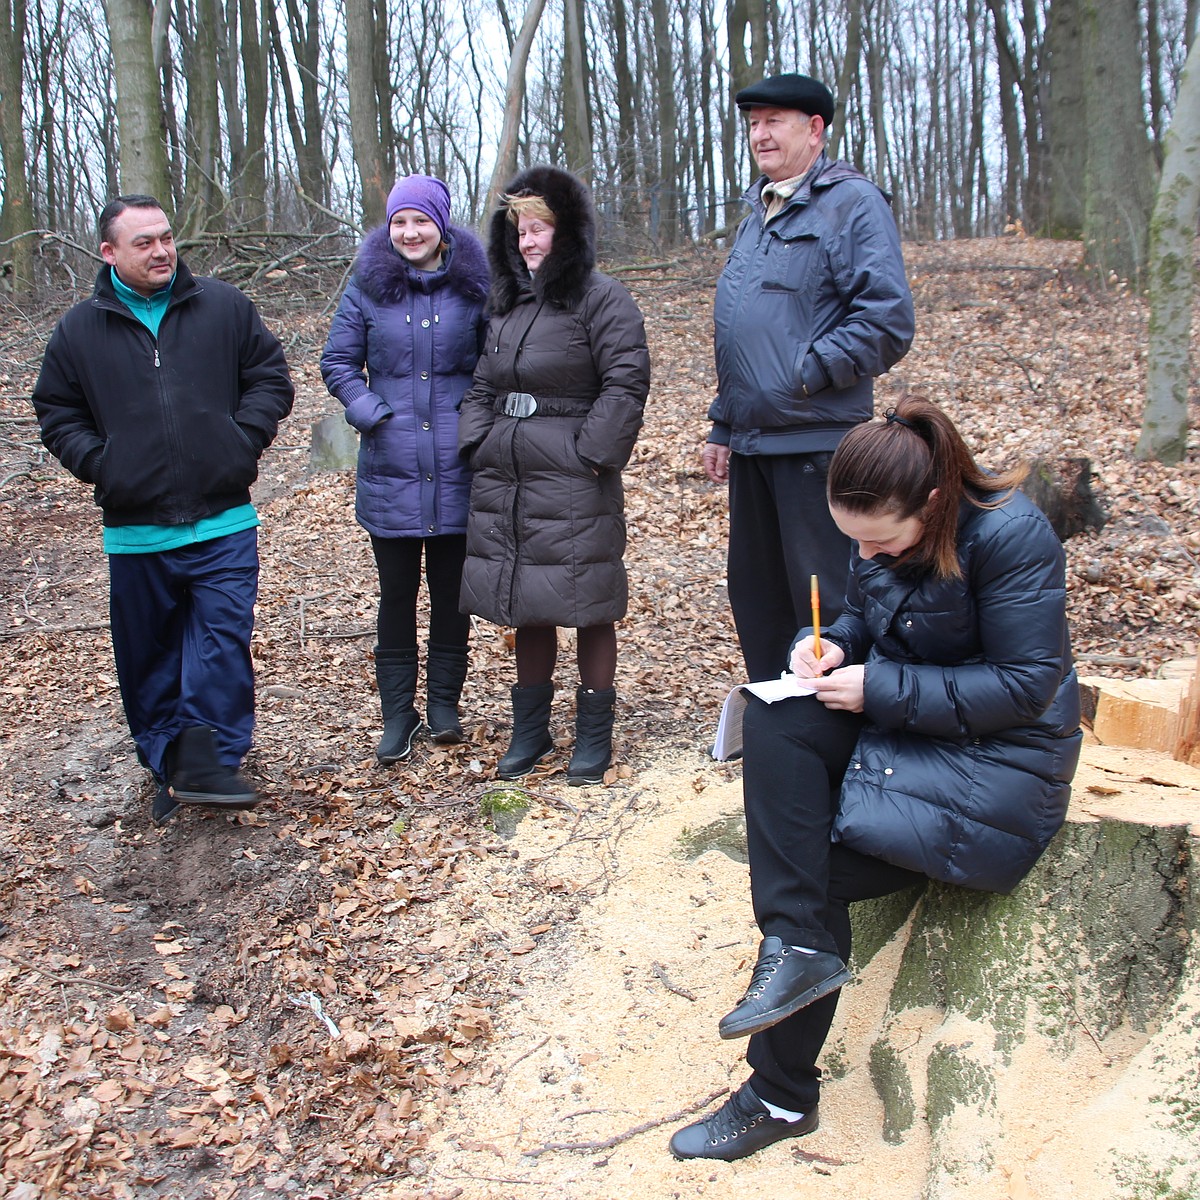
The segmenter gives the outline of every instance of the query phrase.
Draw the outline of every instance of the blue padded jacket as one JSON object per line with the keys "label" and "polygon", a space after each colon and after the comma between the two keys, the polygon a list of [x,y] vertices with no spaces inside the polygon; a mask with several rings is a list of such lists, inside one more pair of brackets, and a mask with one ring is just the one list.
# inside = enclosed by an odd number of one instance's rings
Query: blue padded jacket
{"label": "blue padded jacket", "polygon": [[1081,743],[1078,683],[1072,663],[1065,607],[1065,555],[1045,516],[1019,491],[1001,508],[986,510],[964,503],[957,532],[962,579],[944,580],[854,556],[845,610],[825,636],[847,651],[847,662],[865,662],[865,725],[844,779],[833,837],[851,848],[950,883],[1001,893],[1011,891],[1036,861],[1064,820]]}

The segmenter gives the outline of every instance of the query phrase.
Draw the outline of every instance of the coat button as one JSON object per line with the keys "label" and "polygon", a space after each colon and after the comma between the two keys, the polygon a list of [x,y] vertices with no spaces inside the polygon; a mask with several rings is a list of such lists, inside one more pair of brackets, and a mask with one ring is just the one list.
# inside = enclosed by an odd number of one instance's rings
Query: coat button
{"label": "coat button", "polygon": [[855,770],[861,770],[861,766],[862,766],[861,762],[854,762],[853,766]]}
{"label": "coat button", "polygon": [[426,421],[422,423],[422,429],[428,431],[430,428],[430,422]]}
{"label": "coat button", "polygon": [[426,477],[426,481],[432,481],[433,477],[431,473],[427,473],[425,479]]}
{"label": "coat button", "polygon": [[435,532],[435,526],[431,524],[427,528],[428,532],[431,534]]}
{"label": "coat button", "polygon": [[421,323],[423,328],[429,328],[430,324],[429,319],[423,319]]}
{"label": "coat button", "polygon": [[428,380],[429,376],[428,372],[422,371],[419,377],[423,380]]}
{"label": "coat button", "polygon": [[893,769],[889,767],[884,769],[884,774],[889,776],[893,774]]}

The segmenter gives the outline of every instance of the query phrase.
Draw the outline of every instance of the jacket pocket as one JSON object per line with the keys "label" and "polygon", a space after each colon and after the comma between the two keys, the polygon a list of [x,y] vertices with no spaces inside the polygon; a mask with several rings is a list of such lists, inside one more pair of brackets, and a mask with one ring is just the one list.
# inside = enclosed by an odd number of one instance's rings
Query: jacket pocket
{"label": "jacket pocket", "polygon": [[146,445],[125,435],[110,433],[98,462],[94,490],[96,503],[106,510],[117,511],[144,507],[158,500],[164,488],[163,464],[160,459],[147,451]]}
{"label": "jacket pocket", "polygon": [[211,476],[200,481],[199,493],[216,495],[248,489],[255,481],[258,473],[258,451],[248,437],[230,415],[218,428],[221,436],[211,452]]}
{"label": "jacket pocket", "polygon": [[811,273],[819,251],[819,242],[814,236],[803,236],[786,238],[776,235],[772,237],[763,271],[762,284],[764,292],[799,292],[803,290]]}

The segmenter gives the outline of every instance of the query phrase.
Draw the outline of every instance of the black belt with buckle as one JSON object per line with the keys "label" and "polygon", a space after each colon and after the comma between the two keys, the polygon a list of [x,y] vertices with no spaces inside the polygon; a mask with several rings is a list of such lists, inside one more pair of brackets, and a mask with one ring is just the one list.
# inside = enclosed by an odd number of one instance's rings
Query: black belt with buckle
{"label": "black belt with buckle", "polygon": [[530,393],[513,391],[508,393],[499,403],[498,410],[506,415],[516,418],[526,418],[534,414],[538,408],[537,399]]}

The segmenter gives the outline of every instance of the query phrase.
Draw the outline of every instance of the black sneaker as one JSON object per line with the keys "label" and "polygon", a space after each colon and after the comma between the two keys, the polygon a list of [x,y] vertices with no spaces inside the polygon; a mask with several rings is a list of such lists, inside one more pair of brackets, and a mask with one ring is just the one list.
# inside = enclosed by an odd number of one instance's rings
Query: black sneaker
{"label": "black sneaker", "polygon": [[749,987],[739,1004],[719,1022],[719,1033],[723,1040],[747,1036],[771,1027],[809,1004],[838,989],[851,979],[851,974],[838,955],[825,952],[803,952],[786,945],[776,936],[763,939]]}
{"label": "black sneaker", "polygon": [[819,1111],[817,1106],[797,1120],[789,1121],[773,1117],[747,1083],[728,1098],[722,1107],[700,1121],[678,1130],[670,1140],[669,1149],[676,1159],[709,1159],[733,1161],[746,1157],[780,1140],[802,1136],[816,1130],[819,1124]]}
{"label": "black sneaker", "polygon": [[152,821],[157,826],[162,826],[169,821],[179,812],[180,804],[171,794],[168,784],[164,782],[156,782],[156,789],[152,807]]}

